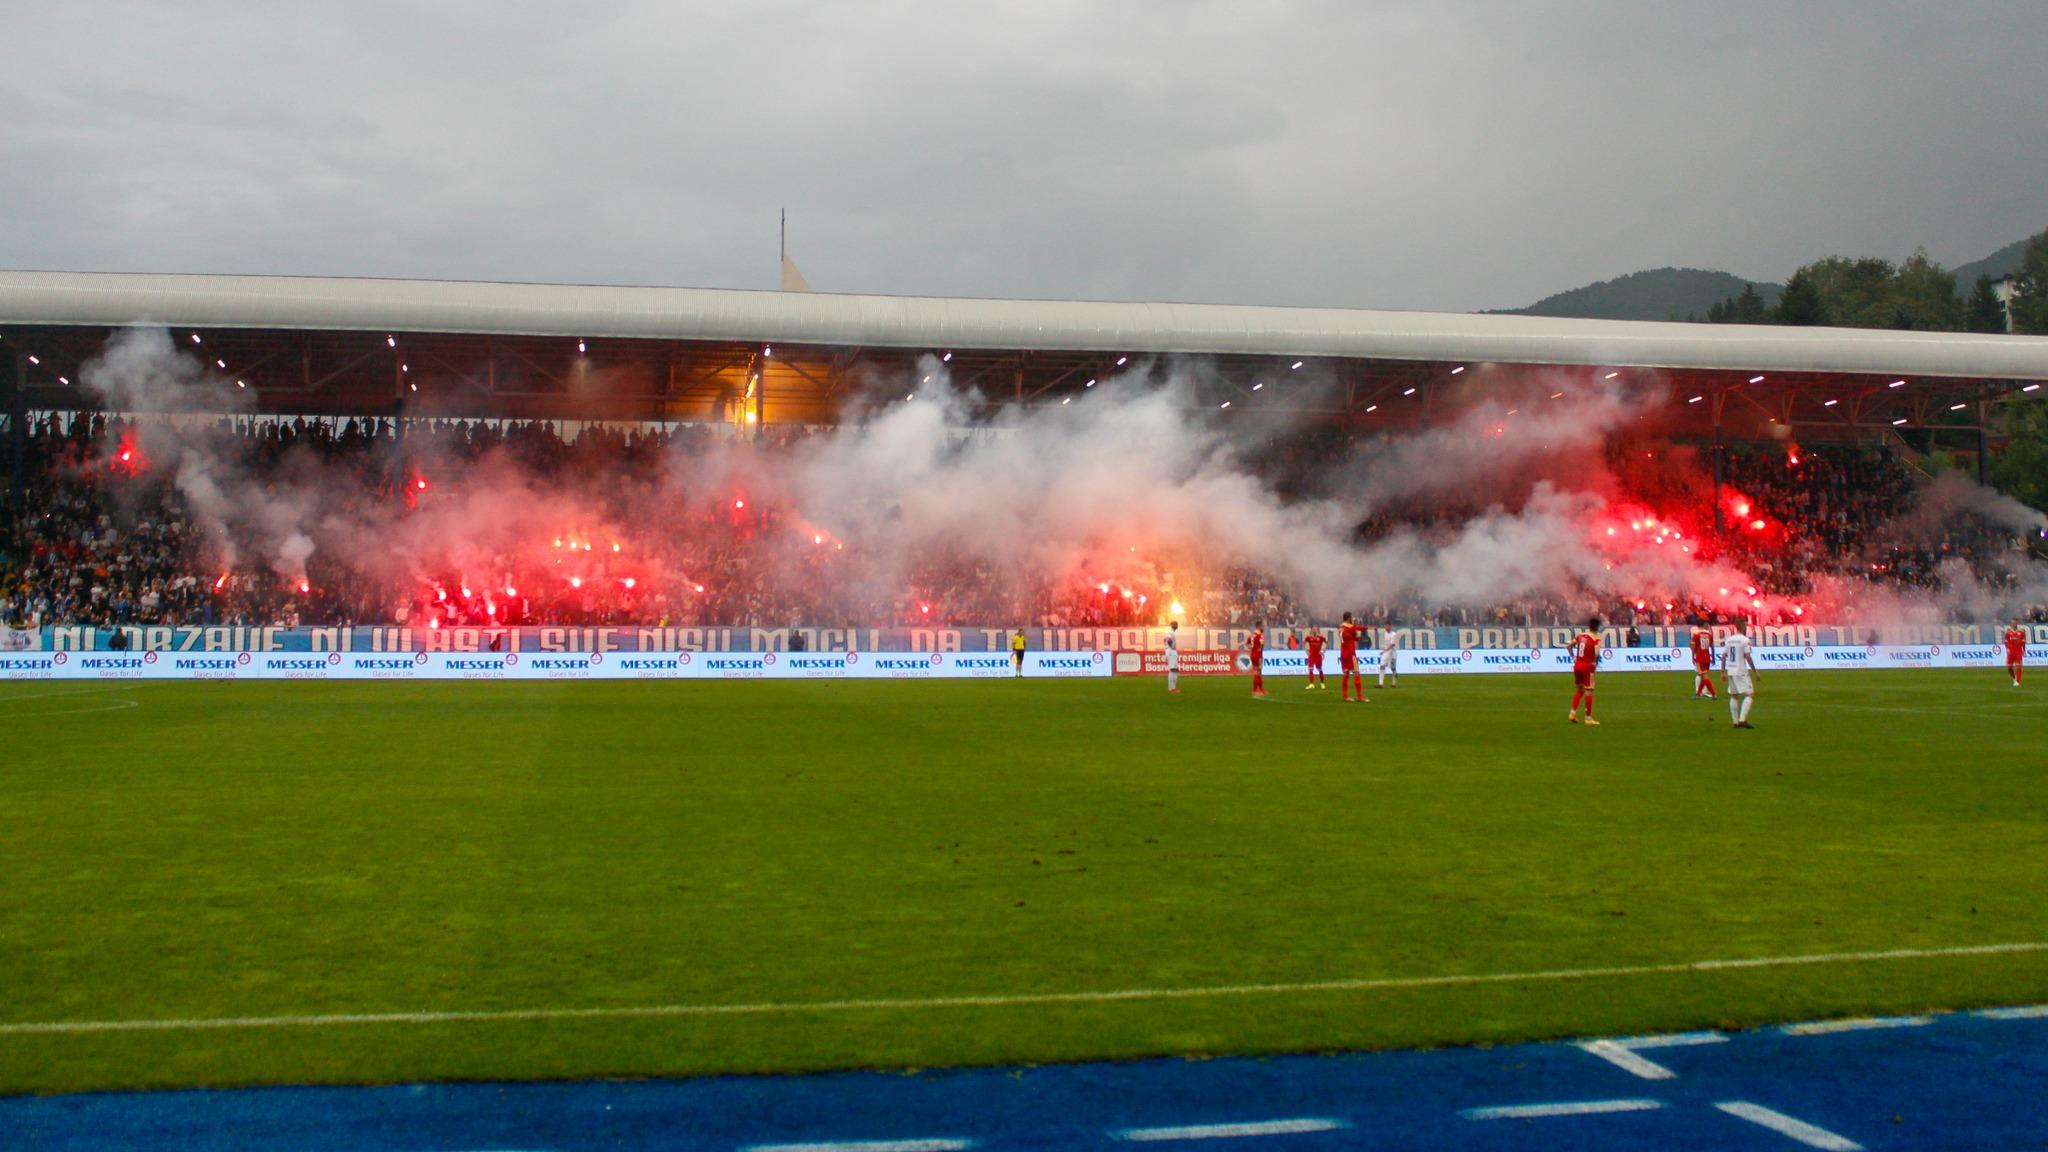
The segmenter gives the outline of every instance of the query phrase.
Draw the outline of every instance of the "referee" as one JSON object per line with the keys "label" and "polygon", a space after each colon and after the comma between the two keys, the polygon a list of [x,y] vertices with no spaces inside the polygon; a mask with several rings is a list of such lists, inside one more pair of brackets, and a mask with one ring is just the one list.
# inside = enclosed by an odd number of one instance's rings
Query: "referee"
{"label": "referee", "polygon": [[1027,643],[1025,631],[1021,628],[1017,628],[1013,633],[1010,640],[1014,676],[1022,678]]}

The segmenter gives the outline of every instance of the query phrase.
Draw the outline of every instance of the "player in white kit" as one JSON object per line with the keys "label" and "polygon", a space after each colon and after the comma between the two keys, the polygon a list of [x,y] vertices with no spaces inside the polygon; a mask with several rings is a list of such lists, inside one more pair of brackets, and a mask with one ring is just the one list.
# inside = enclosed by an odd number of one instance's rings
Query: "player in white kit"
{"label": "player in white kit", "polygon": [[1180,661],[1177,643],[1178,620],[1170,622],[1168,631],[1164,639],[1168,692],[1176,694],[1180,691],[1177,684]]}
{"label": "player in white kit", "polygon": [[1722,641],[1720,656],[1725,678],[1724,691],[1727,696],[1734,728],[1748,729],[1754,727],[1747,721],[1753,697],[1753,680],[1755,672],[1751,641],[1747,634],[1747,620],[1738,619],[1735,625],[1737,630]]}
{"label": "player in white kit", "polygon": [[1398,681],[1396,664],[1400,641],[1399,636],[1388,621],[1383,621],[1380,630],[1380,660],[1378,674],[1378,686],[1384,687],[1388,686],[1390,678],[1397,687]]}

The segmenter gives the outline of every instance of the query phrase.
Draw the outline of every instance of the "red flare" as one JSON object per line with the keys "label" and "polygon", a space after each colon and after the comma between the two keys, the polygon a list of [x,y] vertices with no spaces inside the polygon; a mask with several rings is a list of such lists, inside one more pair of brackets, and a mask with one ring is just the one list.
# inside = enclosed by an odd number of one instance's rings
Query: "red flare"
{"label": "red flare", "polygon": [[214,585],[215,591],[223,588],[229,578],[229,573],[223,573],[217,580]]}

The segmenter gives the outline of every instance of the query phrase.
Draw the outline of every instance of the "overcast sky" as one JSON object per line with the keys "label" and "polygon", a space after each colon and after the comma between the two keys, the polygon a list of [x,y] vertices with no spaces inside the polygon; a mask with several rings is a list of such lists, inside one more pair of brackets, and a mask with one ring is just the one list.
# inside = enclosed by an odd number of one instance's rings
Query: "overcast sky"
{"label": "overcast sky", "polygon": [[1375,0],[1181,2],[574,4],[0,3],[0,267],[390,276],[773,288],[778,207],[789,207],[791,254],[818,291],[1219,301],[1462,310],[1523,305],[1553,291],[1651,266],[1699,266],[1770,280],[1827,253],[1902,257],[1917,244],[1951,266],[2048,227],[2047,3],[2042,0],[1506,3]]}

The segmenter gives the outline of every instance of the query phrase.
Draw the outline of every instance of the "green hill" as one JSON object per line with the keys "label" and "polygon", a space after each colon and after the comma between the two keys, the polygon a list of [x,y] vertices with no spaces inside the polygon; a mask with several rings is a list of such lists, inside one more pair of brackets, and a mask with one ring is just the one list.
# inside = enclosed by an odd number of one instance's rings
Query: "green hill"
{"label": "green hill", "polygon": [[[1739,294],[1751,282],[1725,272],[1667,267],[1637,272],[1551,295],[1525,308],[1500,310],[1509,314],[1562,317],[1629,320],[1662,320],[1704,316],[1714,304]],[[1767,306],[1775,302],[1781,288],[1777,284],[1754,282]]]}
{"label": "green hill", "polygon": [[2029,239],[2023,238],[1982,259],[1958,266],[1954,270],[1958,293],[1967,295],[1973,288],[1979,275],[1988,275],[1995,280],[2018,271]]}

